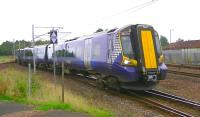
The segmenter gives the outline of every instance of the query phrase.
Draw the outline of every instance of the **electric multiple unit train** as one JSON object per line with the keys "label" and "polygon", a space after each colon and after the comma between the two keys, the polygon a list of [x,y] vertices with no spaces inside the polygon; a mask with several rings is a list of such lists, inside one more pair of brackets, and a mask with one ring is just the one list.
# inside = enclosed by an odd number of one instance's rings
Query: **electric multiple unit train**
{"label": "electric multiple unit train", "polygon": [[[55,61],[58,68],[63,61],[68,70],[73,73],[81,73],[85,75],[94,75],[100,87],[106,86],[117,89],[124,88],[122,89],[141,90],[149,90],[155,87],[158,82],[166,78],[167,68],[164,62],[161,46],[160,45],[158,33],[154,29],[151,25],[136,24],[138,25],[129,25],[122,28],[96,33],[88,36],[84,36],[72,39],[55,45],[55,51],[53,54],[53,48],[52,44],[39,46],[35,46],[35,55],[36,65],[39,66],[51,67],[53,63],[53,58],[55,55]],[[22,49],[19,49],[16,56],[19,63],[26,64],[29,62],[33,63],[33,48],[26,48]]]}

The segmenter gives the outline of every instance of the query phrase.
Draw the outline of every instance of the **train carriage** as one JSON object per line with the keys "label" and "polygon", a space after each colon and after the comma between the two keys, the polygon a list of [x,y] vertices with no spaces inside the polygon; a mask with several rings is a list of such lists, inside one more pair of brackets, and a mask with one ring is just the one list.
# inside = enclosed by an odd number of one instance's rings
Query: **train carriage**
{"label": "train carriage", "polygon": [[100,79],[100,82],[108,85],[111,84],[115,84],[125,88],[137,90],[144,90],[151,89],[157,84],[159,80],[165,79],[166,72],[167,68],[163,62],[163,57],[161,49],[157,32],[151,26],[145,25],[131,25],[122,28],[100,33],[82,37],[75,39],[77,40],[69,41],[66,44],[65,60],[68,65],[71,69],[78,70],[84,70],[91,74],[98,76],[97,78]]}
{"label": "train carriage", "polygon": [[88,36],[84,36],[72,39],[55,45],[55,53],[53,53],[53,48],[52,44],[46,46],[42,46],[38,51],[42,51],[42,55],[41,55],[45,62],[51,65],[53,64],[53,56],[56,56],[56,60],[57,66],[60,66],[62,61],[64,61],[66,67],[69,71],[78,73],[82,73],[85,75],[93,75],[97,79],[97,83],[101,86],[106,86],[117,89],[117,90],[122,88],[136,90],[149,90],[153,88],[159,81],[166,78],[167,68],[164,63],[162,51],[160,45],[158,33],[154,29],[152,26],[148,25],[136,24],[138,25],[130,25],[123,27],[119,29],[113,29],[108,31],[96,33]]}

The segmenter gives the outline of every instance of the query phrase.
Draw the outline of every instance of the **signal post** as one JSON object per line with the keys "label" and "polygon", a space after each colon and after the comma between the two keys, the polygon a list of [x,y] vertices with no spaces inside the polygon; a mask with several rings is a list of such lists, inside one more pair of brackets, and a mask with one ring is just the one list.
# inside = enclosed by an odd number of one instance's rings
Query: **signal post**
{"label": "signal post", "polygon": [[56,72],[55,59],[56,54],[55,51],[55,45],[57,42],[57,30],[52,29],[50,32],[50,41],[52,45],[53,43],[53,66],[54,76],[54,80],[55,90],[56,88]]}

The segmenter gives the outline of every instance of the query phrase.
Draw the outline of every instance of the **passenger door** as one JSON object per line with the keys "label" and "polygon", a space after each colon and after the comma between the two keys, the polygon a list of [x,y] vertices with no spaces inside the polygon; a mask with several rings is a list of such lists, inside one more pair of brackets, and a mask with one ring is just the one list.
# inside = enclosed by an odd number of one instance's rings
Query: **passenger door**
{"label": "passenger door", "polygon": [[85,43],[84,54],[84,64],[86,69],[91,70],[92,70],[91,64],[91,60],[92,52],[91,54],[92,44],[92,40],[90,39],[85,39]]}
{"label": "passenger door", "polygon": [[111,65],[112,63],[112,57],[111,59],[112,55],[112,44],[113,46],[112,42],[113,36],[111,34],[108,38],[107,42],[108,40],[107,44],[108,43],[107,57],[107,63]]}

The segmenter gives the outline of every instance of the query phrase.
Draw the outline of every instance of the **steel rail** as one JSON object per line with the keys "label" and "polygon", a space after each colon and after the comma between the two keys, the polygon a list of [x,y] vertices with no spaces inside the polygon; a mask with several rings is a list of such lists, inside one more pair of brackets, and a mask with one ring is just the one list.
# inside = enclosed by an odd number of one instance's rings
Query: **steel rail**
{"label": "steel rail", "polygon": [[130,94],[138,98],[139,100],[137,101],[140,101],[144,103],[149,104],[157,108],[165,111],[175,115],[175,116],[184,117],[194,117],[191,115],[181,111],[168,106],[162,104],[152,100],[145,98],[142,96],[141,96],[134,92],[130,91],[128,91],[128,94]]}
{"label": "steel rail", "polygon": [[[183,117],[194,117],[191,115],[186,113],[173,108],[162,104],[152,100],[145,98],[144,97],[139,95],[132,91],[125,91],[124,93],[120,93],[112,90],[107,90],[105,91],[116,95],[122,96],[125,97],[123,96],[127,97],[132,100],[136,100],[143,103],[153,106],[161,110],[174,115],[176,116]],[[89,81],[94,81],[95,79],[91,77],[88,77],[80,76],[85,78],[89,80],[84,80],[86,79],[82,80],[81,78],[81,80],[77,78],[73,78],[75,79],[82,82],[86,83],[91,86],[95,87],[97,86],[93,83]],[[134,99],[132,98],[135,97]]]}
{"label": "steel rail", "polygon": [[[124,97],[126,97],[130,99],[131,100],[138,100],[139,101],[143,103],[148,104],[157,108],[163,111],[167,112],[176,116],[183,117],[194,117],[191,115],[186,113],[170,107],[159,103],[149,99],[145,98],[144,97],[137,94],[132,91],[126,91],[125,93],[121,93],[114,91],[110,90],[106,90],[106,92],[107,92],[117,95]],[[78,75],[83,78],[72,78],[83,83],[90,86],[95,87],[96,87],[96,83],[94,81],[96,80],[92,77],[88,76],[82,76]],[[93,83],[91,82],[89,81],[93,81]],[[133,99],[133,95],[135,98]]]}
{"label": "steel rail", "polygon": [[171,100],[179,102],[193,107],[200,109],[200,103],[190,100],[185,98],[170,94],[156,90],[151,90],[149,91],[145,91],[145,93],[158,96],[162,98],[166,98]]}
{"label": "steel rail", "polygon": [[168,70],[168,73],[178,74],[187,76],[200,78],[200,74],[192,73],[187,72],[183,72],[172,70]]}
{"label": "steel rail", "polygon": [[179,64],[165,64],[168,66],[172,67],[185,68],[196,69],[200,69],[200,65],[193,65]]}

